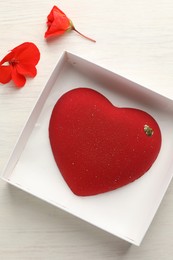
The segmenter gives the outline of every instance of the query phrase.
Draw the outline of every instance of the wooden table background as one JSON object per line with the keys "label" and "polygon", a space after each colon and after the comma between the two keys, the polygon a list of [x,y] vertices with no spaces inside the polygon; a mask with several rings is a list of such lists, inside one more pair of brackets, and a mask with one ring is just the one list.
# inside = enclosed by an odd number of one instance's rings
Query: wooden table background
{"label": "wooden table background", "polygon": [[[36,78],[28,80],[24,88],[16,89],[11,82],[5,85],[0,85],[0,171],[2,170],[27,119],[35,103],[63,50],[68,50],[97,63],[145,86],[173,99],[173,0],[92,0],[50,1],[42,0],[0,0],[0,60],[6,55],[7,51],[26,41],[34,42],[39,48],[41,52],[41,59],[37,67],[38,73]],[[13,259],[36,259],[45,260],[60,259],[64,260],[69,259],[90,259],[99,260],[106,259],[129,260],[144,259],[173,260],[173,184],[171,183],[159,209],[140,247],[133,246],[128,243],[90,225],[30,195],[0,181],[0,260]],[[44,33],[46,29],[46,17],[55,3],[72,19],[77,29],[97,40],[95,44],[82,38],[73,31],[48,43],[44,39]]]}

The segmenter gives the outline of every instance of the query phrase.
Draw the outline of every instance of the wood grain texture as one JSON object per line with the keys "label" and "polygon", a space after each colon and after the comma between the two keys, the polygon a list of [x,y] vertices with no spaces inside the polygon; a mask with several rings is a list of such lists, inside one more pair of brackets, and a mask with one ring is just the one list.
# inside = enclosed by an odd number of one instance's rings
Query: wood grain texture
{"label": "wood grain texture", "polygon": [[[41,59],[38,65],[38,74],[36,78],[28,80],[24,88],[17,90],[11,82],[6,85],[0,85],[0,172],[4,166],[30,113],[50,74],[63,50],[67,50],[73,52],[112,70],[147,87],[167,96],[173,99],[173,29],[173,0],[152,0],[148,1],[138,0],[113,0],[101,1],[97,0],[89,1],[85,0],[77,1],[73,0],[69,1],[65,0],[57,3],[51,0],[0,0],[0,22],[1,26],[0,59],[12,48],[26,41],[31,41],[38,45],[41,52]],[[100,260],[104,259],[131,260],[161,259],[172,260],[173,250],[172,246],[173,236],[173,185],[171,184],[151,226],[145,237],[144,241],[140,247],[131,246],[127,243],[100,230],[58,209],[0,181],[0,260],[12,259],[16,260],[35,259],[45,260],[62,259],[91,259]],[[89,42],[73,32],[67,34],[49,42],[45,41],[43,36],[46,29],[46,17],[54,4],[58,4],[72,20],[76,28],[96,40],[96,44]]]}

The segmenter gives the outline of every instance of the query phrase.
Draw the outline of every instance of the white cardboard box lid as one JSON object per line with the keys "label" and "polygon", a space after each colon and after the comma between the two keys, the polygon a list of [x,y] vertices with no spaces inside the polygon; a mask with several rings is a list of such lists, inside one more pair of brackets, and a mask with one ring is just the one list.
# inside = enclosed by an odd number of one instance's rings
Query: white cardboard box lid
{"label": "white cardboard box lid", "polygon": [[[13,185],[34,195],[88,222],[104,230],[130,242],[139,246],[155,214],[172,178],[173,172],[172,166],[173,143],[173,137],[172,133],[173,125],[173,101],[133,82],[69,52],[64,52],[38,100],[19,138],[2,175],[2,178]],[[66,184],[59,171],[54,161],[49,143],[48,132],[48,126],[51,113],[54,106],[58,98],[67,91],[81,86],[92,88],[104,94],[114,105],[122,107],[133,107],[142,109],[149,113],[156,119],[160,126],[162,134],[162,145],[160,153],[156,161],[151,168],[144,176],[132,183],[114,191],[94,196],[84,197],[79,197],[73,194]]]}

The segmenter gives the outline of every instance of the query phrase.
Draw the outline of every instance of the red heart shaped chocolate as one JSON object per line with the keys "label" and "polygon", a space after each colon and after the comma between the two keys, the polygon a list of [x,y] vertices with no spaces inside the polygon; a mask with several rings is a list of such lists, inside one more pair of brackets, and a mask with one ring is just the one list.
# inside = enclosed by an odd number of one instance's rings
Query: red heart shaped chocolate
{"label": "red heart shaped chocolate", "polygon": [[113,105],[106,97],[94,90],[86,88],[78,88],[65,93],[57,102],[52,112],[49,127],[49,134],[50,142],[54,157],[61,173],[71,190],[77,195],[83,196],[94,195],[113,190],[134,181],[140,177],[152,166],[158,155],[161,144],[161,133],[158,125],[154,118],[144,111],[132,108],[120,108]]}

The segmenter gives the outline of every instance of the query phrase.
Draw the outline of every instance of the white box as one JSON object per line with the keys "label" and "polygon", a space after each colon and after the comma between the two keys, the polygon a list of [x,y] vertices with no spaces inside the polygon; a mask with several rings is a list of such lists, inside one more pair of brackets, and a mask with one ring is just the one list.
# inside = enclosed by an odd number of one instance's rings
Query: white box
{"label": "white box", "polygon": [[[140,245],[143,238],[155,214],[173,176],[173,165],[172,161],[173,147],[173,101],[154,92],[110,71],[68,52],[64,52],[46,85],[33,110],[22,132],[6,166],[1,176],[7,182],[40,198],[84,220],[135,245]],[[78,87],[88,87],[97,90],[103,94],[114,104],[121,107],[132,107],[141,109],[151,114],[157,121],[160,126],[162,134],[162,146],[158,157],[154,164],[144,176],[134,182],[116,190],[95,196],[81,197],[74,195],[69,188],[62,177],[54,160],[49,142],[48,133],[48,128],[50,116],[53,108],[56,102],[61,95],[69,90]]]}

